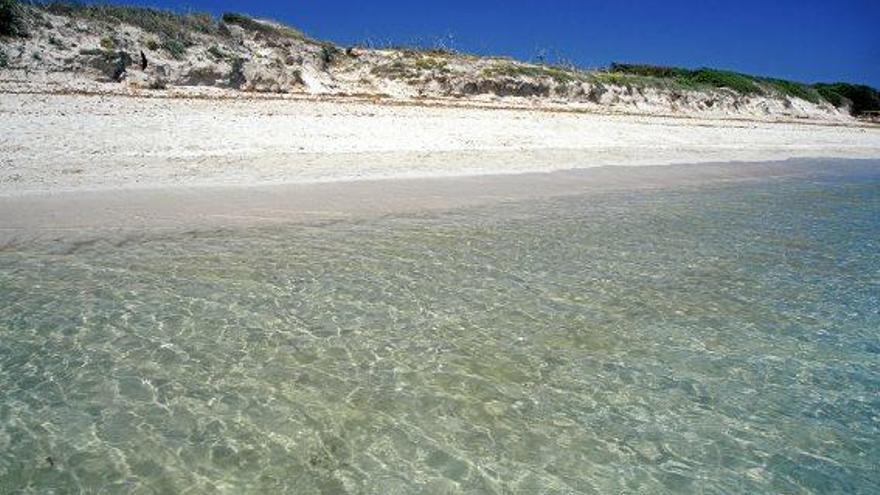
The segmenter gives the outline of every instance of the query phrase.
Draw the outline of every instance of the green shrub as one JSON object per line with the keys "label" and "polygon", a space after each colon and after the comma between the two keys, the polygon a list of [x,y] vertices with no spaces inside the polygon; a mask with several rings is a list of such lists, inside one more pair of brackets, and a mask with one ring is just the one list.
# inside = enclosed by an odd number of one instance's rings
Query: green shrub
{"label": "green shrub", "polygon": [[816,89],[804,84],[791,81],[776,79],[764,79],[763,81],[782,94],[789,96],[799,98],[814,103],[819,103],[822,99],[820,94],[816,90]]}
{"label": "green shrub", "polygon": [[0,0],[0,37],[5,36],[25,36],[28,34],[26,24],[24,20],[24,13],[21,6],[17,0]]}
{"label": "green shrub", "polygon": [[227,24],[238,25],[245,29],[257,31],[268,27],[248,16],[243,14],[232,12],[226,12],[221,15],[221,21]]}
{"label": "green shrub", "polygon": [[65,47],[64,43],[60,40],[54,36],[50,36],[48,41],[50,45],[52,45],[60,49],[64,49]]}
{"label": "green shrub", "polygon": [[813,86],[821,96],[835,107],[842,107],[845,103],[849,103],[851,101],[842,95],[840,91],[836,88],[837,84],[824,84],[820,83]]}
{"label": "green shrub", "polygon": [[184,43],[178,40],[174,39],[166,39],[162,41],[161,47],[175,59],[180,59],[186,54],[187,47]]}
{"label": "green shrub", "polygon": [[108,50],[112,50],[116,47],[116,42],[110,37],[103,37],[100,41],[100,45],[103,49]]}
{"label": "green shrub", "polygon": [[694,70],[672,67],[615,63],[610,66],[611,74],[626,74],[632,76],[651,77],[673,81],[690,88],[711,87],[722,87],[731,89],[744,94],[764,94],[771,90],[787,96],[799,98],[814,103],[820,103],[823,99],[838,107],[849,101],[852,105],[853,114],[858,115],[872,111],[880,111],[880,92],[868,86],[843,83],[809,85],[781,79],[757,77],[739,73],[705,68]]}
{"label": "green shrub", "polygon": [[8,57],[5,51],[0,50],[0,68],[4,68],[8,67]]}
{"label": "green shrub", "polygon": [[339,54],[340,53],[339,49],[332,45],[328,44],[321,45],[321,59],[323,64],[325,68],[331,65]]}
{"label": "green shrub", "polygon": [[213,45],[208,48],[207,52],[210,56],[216,60],[225,60],[227,57],[226,53],[217,45]]}
{"label": "green shrub", "polygon": [[733,72],[710,69],[699,69],[686,78],[685,82],[691,82],[699,84],[703,84],[718,88],[727,88],[743,94],[758,94],[763,93],[761,89],[751,77],[741,74]]}
{"label": "green shrub", "polygon": [[306,39],[305,35],[301,32],[295,29],[275,23],[262,22],[243,14],[237,13],[228,13],[222,14],[221,18],[222,22],[231,25],[237,25],[246,30],[264,35],[268,37],[279,38],[290,38],[302,40]]}
{"label": "green shrub", "polygon": [[880,91],[869,86],[844,83],[833,83],[831,84],[821,83],[813,86],[822,97],[837,107],[842,107],[846,102],[851,102],[853,114],[858,116],[868,112],[875,112],[880,111]]}
{"label": "green shrub", "polygon": [[231,69],[229,77],[229,82],[232,87],[241,88],[246,82],[246,78],[244,74],[244,66],[246,62],[245,58],[237,57],[231,62]]}
{"label": "green shrub", "polygon": [[609,69],[611,73],[617,73],[635,75],[660,79],[670,80],[684,87],[696,89],[709,87],[714,88],[727,88],[743,94],[762,94],[763,90],[755,77],[730,71],[705,68],[695,70],[673,67],[631,64],[612,63]]}

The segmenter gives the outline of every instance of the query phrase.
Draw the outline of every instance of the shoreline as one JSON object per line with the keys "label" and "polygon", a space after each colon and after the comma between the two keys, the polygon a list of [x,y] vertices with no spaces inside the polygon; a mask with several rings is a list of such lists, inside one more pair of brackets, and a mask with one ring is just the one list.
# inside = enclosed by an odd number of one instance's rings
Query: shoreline
{"label": "shoreline", "polygon": [[0,158],[0,198],[75,191],[301,184],[408,178],[431,178],[548,172],[616,165],[659,165],[735,161],[754,162],[816,157],[858,159],[880,158],[880,127],[848,127],[807,122],[756,122],[634,115],[553,112],[542,109],[502,109],[420,106],[332,100],[246,99],[239,100],[136,98],[115,95],[101,96],[0,93],[0,148],[7,150]]}
{"label": "shoreline", "polygon": [[0,198],[0,249],[12,249],[29,245],[48,244],[68,247],[99,240],[116,240],[121,242],[146,235],[180,234],[290,224],[317,225],[342,221],[356,221],[393,215],[429,214],[466,208],[577,195],[606,194],[634,194],[641,191],[710,186],[759,180],[782,180],[801,177],[832,177],[836,174],[863,173],[880,173],[880,160],[797,159],[775,162],[706,163],[661,166],[610,166],[552,172],[435,178],[407,178],[307,184],[251,185],[59,192]]}

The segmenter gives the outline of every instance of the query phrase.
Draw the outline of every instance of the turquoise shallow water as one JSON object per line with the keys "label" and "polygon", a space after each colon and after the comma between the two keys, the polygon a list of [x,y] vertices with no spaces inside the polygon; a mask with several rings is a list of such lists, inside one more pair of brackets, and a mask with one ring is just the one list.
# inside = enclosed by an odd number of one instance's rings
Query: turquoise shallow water
{"label": "turquoise shallow water", "polygon": [[85,244],[66,252],[34,247],[0,251],[0,493],[707,493],[879,493],[880,482],[880,168],[858,167],[845,172],[801,178],[635,192],[620,192],[322,226],[295,226]]}

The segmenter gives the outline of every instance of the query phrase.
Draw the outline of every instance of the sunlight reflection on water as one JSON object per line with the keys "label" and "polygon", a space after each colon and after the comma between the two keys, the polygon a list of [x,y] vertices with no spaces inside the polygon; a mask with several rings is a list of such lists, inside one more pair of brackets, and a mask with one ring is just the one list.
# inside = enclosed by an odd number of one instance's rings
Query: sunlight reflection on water
{"label": "sunlight reflection on water", "polygon": [[880,453],[880,310],[880,175],[854,178],[804,179],[559,199],[319,227],[294,226],[156,238],[120,246],[98,242],[65,254],[23,248],[0,253],[0,493],[93,491],[153,493],[208,492],[249,493],[878,493]]}

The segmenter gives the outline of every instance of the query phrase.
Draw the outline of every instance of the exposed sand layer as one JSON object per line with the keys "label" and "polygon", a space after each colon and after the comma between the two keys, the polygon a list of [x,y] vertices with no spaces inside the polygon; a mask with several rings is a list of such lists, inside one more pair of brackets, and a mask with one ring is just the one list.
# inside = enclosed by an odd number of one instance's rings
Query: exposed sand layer
{"label": "exposed sand layer", "polygon": [[739,121],[412,105],[388,105],[342,100],[313,101],[282,99],[249,99],[237,100],[29,94],[0,94],[0,196],[79,190],[303,183],[387,178],[426,177],[540,172],[611,165],[653,165],[683,163],[778,160],[801,157],[880,158],[880,127]]}

